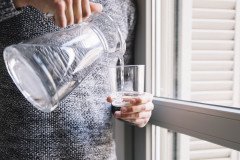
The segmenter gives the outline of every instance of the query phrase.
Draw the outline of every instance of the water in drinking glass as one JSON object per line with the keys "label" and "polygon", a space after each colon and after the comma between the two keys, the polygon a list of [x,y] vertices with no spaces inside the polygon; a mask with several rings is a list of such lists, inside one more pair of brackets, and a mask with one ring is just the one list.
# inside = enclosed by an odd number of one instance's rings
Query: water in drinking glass
{"label": "water in drinking glass", "polygon": [[109,67],[109,73],[111,90],[112,94],[111,93],[112,101],[112,111],[113,113],[118,110],[122,107],[131,105],[130,103],[130,99],[134,98],[149,99],[149,96],[151,96],[151,94],[144,92],[144,74],[145,66],[143,65],[121,65],[119,66]]}

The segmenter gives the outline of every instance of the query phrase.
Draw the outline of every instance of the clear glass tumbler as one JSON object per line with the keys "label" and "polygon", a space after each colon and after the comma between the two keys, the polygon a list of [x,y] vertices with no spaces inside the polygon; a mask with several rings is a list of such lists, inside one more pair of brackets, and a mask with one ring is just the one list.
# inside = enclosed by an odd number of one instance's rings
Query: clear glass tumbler
{"label": "clear glass tumbler", "polygon": [[144,92],[145,65],[124,65],[123,66],[119,66],[109,67],[109,81],[111,88],[112,106],[112,110],[113,114],[116,111],[120,110],[121,107],[131,105],[129,101],[130,99],[135,98],[141,98],[145,100],[148,99],[152,98],[152,94]]}
{"label": "clear glass tumbler", "polygon": [[86,76],[93,71],[95,60],[103,58],[108,55],[105,53],[112,53],[118,51],[118,53],[124,53],[125,49],[125,43],[122,38],[121,33],[117,25],[109,16],[104,13],[99,13],[93,15],[86,21],[78,25],[73,26],[67,29],[61,30],[57,32],[47,34],[29,41],[7,47],[4,51],[4,60],[9,73],[18,88],[28,101],[32,103],[37,108],[42,111],[49,112],[53,111],[57,106],[61,100],[65,98],[75,87],[77,87]]}

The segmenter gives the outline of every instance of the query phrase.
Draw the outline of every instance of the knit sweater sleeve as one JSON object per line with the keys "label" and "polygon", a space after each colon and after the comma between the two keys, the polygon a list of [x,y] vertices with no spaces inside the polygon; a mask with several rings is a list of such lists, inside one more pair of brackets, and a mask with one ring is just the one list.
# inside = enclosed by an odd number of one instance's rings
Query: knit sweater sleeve
{"label": "knit sweater sleeve", "polygon": [[13,0],[0,0],[0,22],[7,19],[17,15],[22,11],[17,10],[14,5],[12,1]]}

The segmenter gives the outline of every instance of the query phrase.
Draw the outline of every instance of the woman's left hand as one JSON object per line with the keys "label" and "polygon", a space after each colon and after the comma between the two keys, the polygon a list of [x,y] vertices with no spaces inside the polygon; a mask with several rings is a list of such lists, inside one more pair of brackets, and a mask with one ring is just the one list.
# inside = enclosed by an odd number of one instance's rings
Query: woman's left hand
{"label": "woman's left hand", "polygon": [[[125,99],[125,101],[127,101],[131,104],[128,106],[121,107],[120,111],[116,111],[114,114],[114,117],[131,123],[139,127],[144,127],[148,122],[152,114],[152,110],[154,109],[154,106],[152,102],[152,99],[145,99],[137,98],[134,98],[130,99]],[[108,96],[107,101],[111,103],[113,98],[109,97]]]}

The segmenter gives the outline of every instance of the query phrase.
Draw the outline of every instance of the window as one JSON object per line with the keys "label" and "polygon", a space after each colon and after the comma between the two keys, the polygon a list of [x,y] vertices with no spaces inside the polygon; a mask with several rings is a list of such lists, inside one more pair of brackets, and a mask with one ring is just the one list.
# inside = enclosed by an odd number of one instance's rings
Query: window
{"label": "window", "polygon": [[225,159],[238,160],[240,147],[240,110],[237,108],[240,107],[240,49],[240,0],[153,0],[149,1],[143,0],[137,0],[139,11],[139,18],[137,27],[136,58],[136,63],[146,64],[147,73],[146,78],[147,86],[146,90],[154,93],[155,97],[154,101],[155,107],[151,120],[151,124],[147,126],[144,130],[136,128],[134,130],[134,142],[135,148],[134,159],[141,160],[153,160],[157,159],[166,160],[176,159],[183,160],[204,159],[221,160]]}

